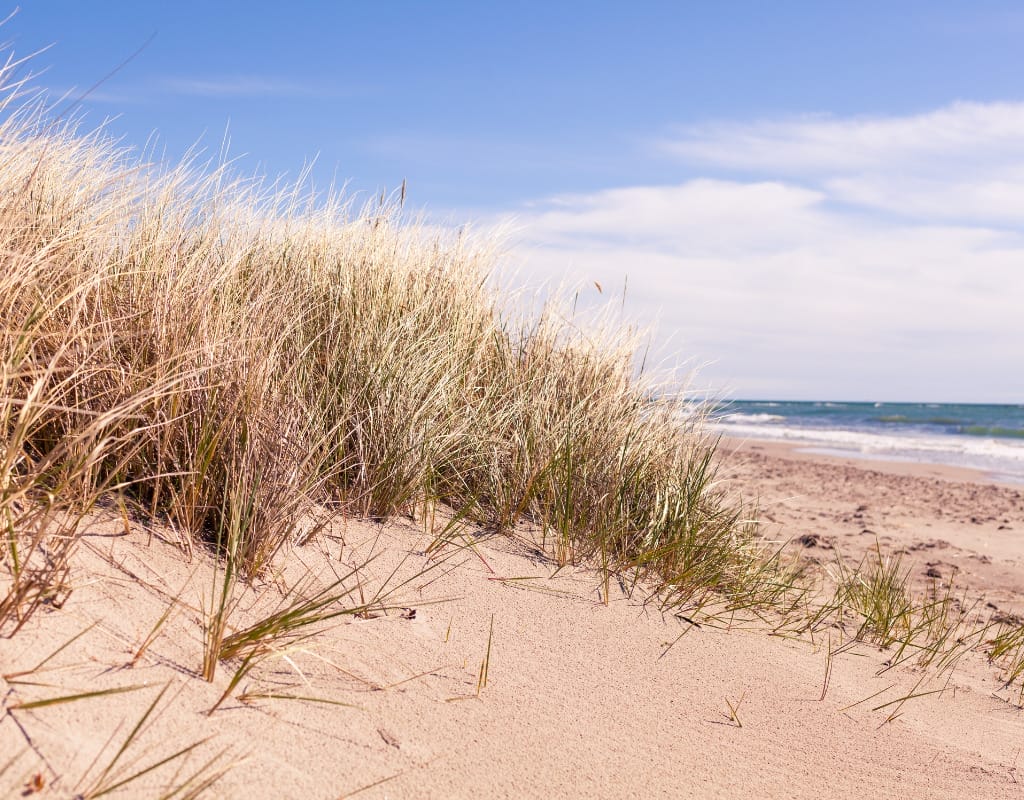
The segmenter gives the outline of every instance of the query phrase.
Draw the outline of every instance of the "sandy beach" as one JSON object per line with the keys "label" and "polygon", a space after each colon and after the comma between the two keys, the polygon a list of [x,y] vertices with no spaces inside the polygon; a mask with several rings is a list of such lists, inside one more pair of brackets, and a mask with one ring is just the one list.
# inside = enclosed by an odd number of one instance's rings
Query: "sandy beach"
{"label": "sandy beach", "polygon": [[[909,663],[886,670],[886,653],[863,644],[829,657],[833,632],[817,639],[772,637],[758,624],[694,626],[611,584],[609,597],[597,572],[556,566],[522,541],[473,534],[445,553],[428,555],[424,521],[342,522],[290,553],[282,587],[304,570],[323,581],[379,552],[362,577],[367,592],[393,572],[410,577],[387,614],[339,617],[316,636],[283,649],[249,673],[217,711],[207,713],[228,686],[232,668],[222,664],[213,684],[200,680],[203,608],[214,580],[213,561],[199,552],[189,562],[167,532],[111,517],[91,523],[75,561],[70,597],[34,617],[16,637],[0,642],[4,715],[0,720],[0,751],[9,762],[0,779],[3,796],[36,789],[44,796],[67,797],[125,778],[194,744],[196,748],[131,782],[121,796],[155,797],[173,787],[186,787],[177,796],[270,798],[741,797],[1018,797],[1024,727],[1018,687],[1002,687],[998,669],[973,652],[937,678]],[[721,458],[747,495],[758,495],[768,535],[801,540],[807,556],[825,563],[839,549],[852,559],[874,547],[903,552],[916,585],[951,576],[1007,615],[1023,609],[1024,492],[976,474],[820,457],[765,443],[725,443]],[[244,595],[231,623],[240,627],[282,601],[272,585]],[[120,742],[166,686],[166,691],[131,746],[98,785]],[[19,704],[110,688],[124,692],[22,709]],[[175,597],[178,603],[133,667],[133,657]]]}
{"label": "sandy beach", "polygon": [[660,4],[641,13],[609,3],[278,5],[211,3],[27,3],[0,21],[0,424],[0,799],[451,800],[637,798],[956,799],[1024,797],[1024,273],[1024,109],[1019,3],[973,4]]}
{"label": "sandy beach", "polygon": [[945,581],[952,577],[957,585],[970,588],[999,610],[1018,614],[1024,611],[1024,486],[997,482],[982,472],[943,465],[847,458],[822,454],[788,444],[765,441],[724,439],[720,452],[738,482],[760,500],[761,519],[776,526],[781,539],[806,539],[811,556],[826,561],[834,548],[848,558],[859,560],[879,545],[884,553],[903,554],[914,584],[921,588],[934,579]]}

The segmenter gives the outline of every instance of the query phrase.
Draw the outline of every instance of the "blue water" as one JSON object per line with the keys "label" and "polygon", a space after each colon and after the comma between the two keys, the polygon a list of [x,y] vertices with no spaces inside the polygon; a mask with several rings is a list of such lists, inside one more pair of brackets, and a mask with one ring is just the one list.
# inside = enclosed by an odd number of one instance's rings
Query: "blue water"
{"label": "blue water", "polygon": [[1006,405],[914,403],[857,403],[758,401],[742,400],[719,406],[715,414],[715,426],[722,432],[735,437],[789,441],[814,450],[863,457],[946,464],[983,470],[1000,479],[1024,482],[1024,405]]}

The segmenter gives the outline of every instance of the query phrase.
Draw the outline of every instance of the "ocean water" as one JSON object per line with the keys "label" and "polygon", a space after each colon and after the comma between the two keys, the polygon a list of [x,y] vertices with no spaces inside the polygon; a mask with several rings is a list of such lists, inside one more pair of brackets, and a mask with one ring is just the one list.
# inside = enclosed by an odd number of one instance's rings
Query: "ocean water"
{"label": "ocean water", "polygon": [[866,403],[751,401],[743,400],[717,406],[714,416],[715,429],[729,436],[790,442],[812,451],[858,457],[943,464],[981,469],[1001,480],[1024,483],[1024,405],[941,404],[935,403]]}

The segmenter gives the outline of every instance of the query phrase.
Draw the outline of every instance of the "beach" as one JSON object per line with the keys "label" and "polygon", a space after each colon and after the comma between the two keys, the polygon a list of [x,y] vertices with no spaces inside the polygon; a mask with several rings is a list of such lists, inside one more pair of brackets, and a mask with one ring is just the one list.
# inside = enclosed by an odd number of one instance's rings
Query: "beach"
{"label": "beach", "polygon": [[759,499],[762,519],[777,530],[780,539],[807,539],[809,555],[825,562],[833,549],[858,562],[878,548],[885,554],[902,554],[909,568],[913,584],[921,588],[932,580],[952,580],[985,596],[985,602],[1012,613],[1024,613],[1024,485],[996,480],[985,472],[947,465],[825,455],[794,444],[756,440],[724,439],[721,450],[736,479]]}
{"label": "beach", "polygon": [[1023,293],[1024,101],[1018,101],[1019,31],[997,9],[668,4],[642,15],[595,3],[445,9],[444,4],[315,4],[254,15],[222,4],[32,4],[7,14],[0,105],[0,797],[163,800],[611,798],[1018,798],[1024,781],[1024,451]]}
{"label": "beach", "polygon": [[[887,669],[888,652],[864,643],[839,650],[840,631],[830,628],[812,636],[770,636],[770,625],[726,617],[688,619],[586,567],[558,567],[531,544],[525,527],[513,538],[468,531],[460,543],[430,554],[429,518],[340,522],[288,553],[287,568],[241,596],[232,625],[267,614],[302,568],[322,582],[353,564],[363,564],[362,586],[408,578],[388,611],[341,617],[260,663],[215,711],[208,713],[228,687],[233,667],[223,663],[212,684],[199,679],[205,593],[215,583],[214,560],[197,550],[189,561],[168,531],[105,514],[89,523],[75,557],[71,595],[39,612],[5,647],[0,751],[14,760],[0,776],[6,796],[39,781],[40,791],[62,798],[91,785],[116,753],[109,737],[128,731],[166,687],[141,732],[106,778],[108,784],[195,744],[195,749],[132,782],[124,796],[157,796],[168,787],[212,781],[198,796],[263,798],[582,797],[1017,797],[1023,724],[1019,686],[1003,687],[999,668],[970,652],[944,673],[919,668],[912,660]],[[825,566],[839,551],[848,558],[901,552],[916,588],[949,578],[981,597],[978,614],[1022,611],[1024,493],[969,471],[826,457],[775,444],[724,440],[720,468],[747,497],[757,497],[768,540],[792,540],[810,562]],[[35,701],[105,688],[125,692],[19,709]]]}

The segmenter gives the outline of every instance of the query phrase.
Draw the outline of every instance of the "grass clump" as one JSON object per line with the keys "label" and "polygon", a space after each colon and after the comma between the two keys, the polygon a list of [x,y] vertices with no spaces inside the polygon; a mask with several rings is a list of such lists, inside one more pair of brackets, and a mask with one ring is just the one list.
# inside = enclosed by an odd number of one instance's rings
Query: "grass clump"
{"label": "grass clump", "polygon": [[[1006,686],[1023,675],[1019,630],[1012,626],[1000,625],[978,613],[981,597],[970,601],[966,589],[957,597],[952,578],[941,584],[935,579],[925,590],[913,590],[910,585],[910,568],[904,567],[902,553],[883,555],[877,542],[874,551],[857,565],[850,565],[838,556],[829,577],[833,589],[811,594],[803,615],[794,615],[796,623],[788,632],[798,634],[809,633],[813,640],[823,629],[828,629],[825,679],[821,699],[825,699],[833,658],[862,642],[873,645],[888,653],[880,673],[909,663],[923,672],[918,686],[933,677],[951,674],[963,656],[971,652],[987,652],[990,661],[1001,663],[1006,669]],[[910,695],[878,706],[877,710],[899,703],[895,716],[905,700],[935,692],[917,693],[916,689]],[[838,632],[838,644],[833,648],[833,631]]]}
{"label": "grass clump", "polygon": [[543,528],[545,543],[562,563],[596,558],[606,569],[652,579],[679,603],[716,591],[755,604],[773,601],[772,574],[744,514],[718,486],[712,457],[716,443],[701,432],[701,417],[682,397],[664,395],[636,364],[636,337],[606,322],[587,329],[551,305],[534,314],[516,314],[494,284],[495,247],[459,233],[434,233],[405,219],[400,204],[377,203],[358,209],[336,198],[232,178],[225,169],[155,166],[118,149],[100,133],[80,135],[73,124],[55,123],[42,105],[14,105],[18,88],[9,88],[0,123],[0,496],[0,623],[8,633],[62,588],[79,518],[114,493],[138,516],[171,525],[187,550],[201,542],[217,548],[244,579],[262,573],[282,546],[308,536],[311,512],[383,517],[443,503],[494,530],[507,530],[525,517]]}
{"label": "grass clump", "polygon": [[[1024,624],[1018,621],[1000,623],[987,644],[989,661],[999,665],[1004,671],[1004,679],[1006,687],[1020,680],[1024,674]],[[1024,701],[1024,683],[1021,684],[1020,699]]]}
{"label": "grass clump", "polygon": [[915,607],[908,589],[909,569],[903,569],[901,556],[882,556],[880,548],[876,547],[875,556],[866,567],[862,565],[851,572],[839,562],[840,571],[837,592],[837,605],[844,606],[854,613],[860,621],[855,634],[855,639],[871,641],[884,649],[905,638],[914,628],[914,615]]}

